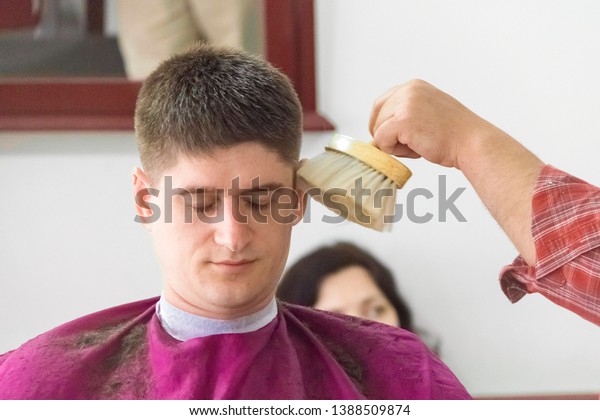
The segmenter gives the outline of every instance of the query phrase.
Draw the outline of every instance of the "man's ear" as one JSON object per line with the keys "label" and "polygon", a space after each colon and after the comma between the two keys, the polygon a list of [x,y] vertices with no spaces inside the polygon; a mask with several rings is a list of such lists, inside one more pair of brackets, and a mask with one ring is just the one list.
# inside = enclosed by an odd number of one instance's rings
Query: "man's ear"
{"label": "man's ear", "polygon": [[158,198],[159,190],[151,187],[148,175],[143,170],[136,166],[132,169],[133,181],[133,187],[136,216],[133,220],[138,223],[142,223],[148,231],[152,231],[152,223],[158,220],[160,216],[160,208],[156,204],[151,202],[151,196]]}

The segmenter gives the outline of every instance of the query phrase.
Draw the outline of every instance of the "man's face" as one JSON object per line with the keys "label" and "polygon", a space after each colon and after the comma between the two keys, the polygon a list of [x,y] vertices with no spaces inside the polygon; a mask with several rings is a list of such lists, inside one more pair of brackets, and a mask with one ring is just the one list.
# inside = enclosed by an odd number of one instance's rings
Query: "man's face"
{"label": "man's face", "polygon": [[[168,301],[181,309],[204,316],[220,319],[235,318],[253,313],[263,308],[272,298],[288,256],[292,225],[303,215],[300,210],[291,211],[289,207],[298,207],[302,202],[294,206],[291,202],[294,198],[294,169],[276,154],[257,143],[249,142],[199,157],[180,156],[176,164],[164,173],[158,186],[161,194],[151,200],[161,209],[160,219],[148,225],[152,233],[165,284],[164,292]],[[178,188],[188,192],[168,193]]]}

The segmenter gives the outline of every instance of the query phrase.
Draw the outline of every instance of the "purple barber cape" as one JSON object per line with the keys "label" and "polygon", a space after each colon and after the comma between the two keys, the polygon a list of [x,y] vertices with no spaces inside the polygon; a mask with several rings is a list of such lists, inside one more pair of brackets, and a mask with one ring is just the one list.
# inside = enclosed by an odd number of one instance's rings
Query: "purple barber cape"
{"label": "purple barber cape", "polygon": [[429,351],[416,336],[402,329],[346,316],[280,303],[277,316],[263,328],[247,333],[221,334],[181,341],[175,339],[164,330],[156,313],[157,297],[112,308],[77,319],[36,337],[17,349],[0,356],[0,399],[365,399],[463,399],[471,397],[450,370]]}

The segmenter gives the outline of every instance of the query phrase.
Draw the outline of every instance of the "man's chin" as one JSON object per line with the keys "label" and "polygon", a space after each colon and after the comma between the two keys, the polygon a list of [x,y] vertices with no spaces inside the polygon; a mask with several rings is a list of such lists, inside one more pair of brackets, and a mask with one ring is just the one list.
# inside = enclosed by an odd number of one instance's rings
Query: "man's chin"
{"label": "man's chin", "polygon": [[210,311],[224,319],[228,318],[245,316],[260,311],[268,302],[268,297],[266,296],[263,298],[255,293],[251,293],[243,290],[233,290],[230,288],[219,288],[206,291],[204,295],[209,301]]}

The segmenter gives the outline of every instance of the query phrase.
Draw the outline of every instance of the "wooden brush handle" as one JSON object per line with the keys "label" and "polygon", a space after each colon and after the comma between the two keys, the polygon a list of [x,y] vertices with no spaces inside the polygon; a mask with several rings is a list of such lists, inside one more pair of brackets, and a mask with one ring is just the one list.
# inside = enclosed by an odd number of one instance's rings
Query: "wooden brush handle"
{"label": "wooden brush handle", "polygon": [[388,154],[369,144],[337,133],[324,149],[340,152],[346,154],[355,158],[383,174],[394,182],[398,188],[402,188],[406,181],[411,177],[412,173],[406,166]]}

